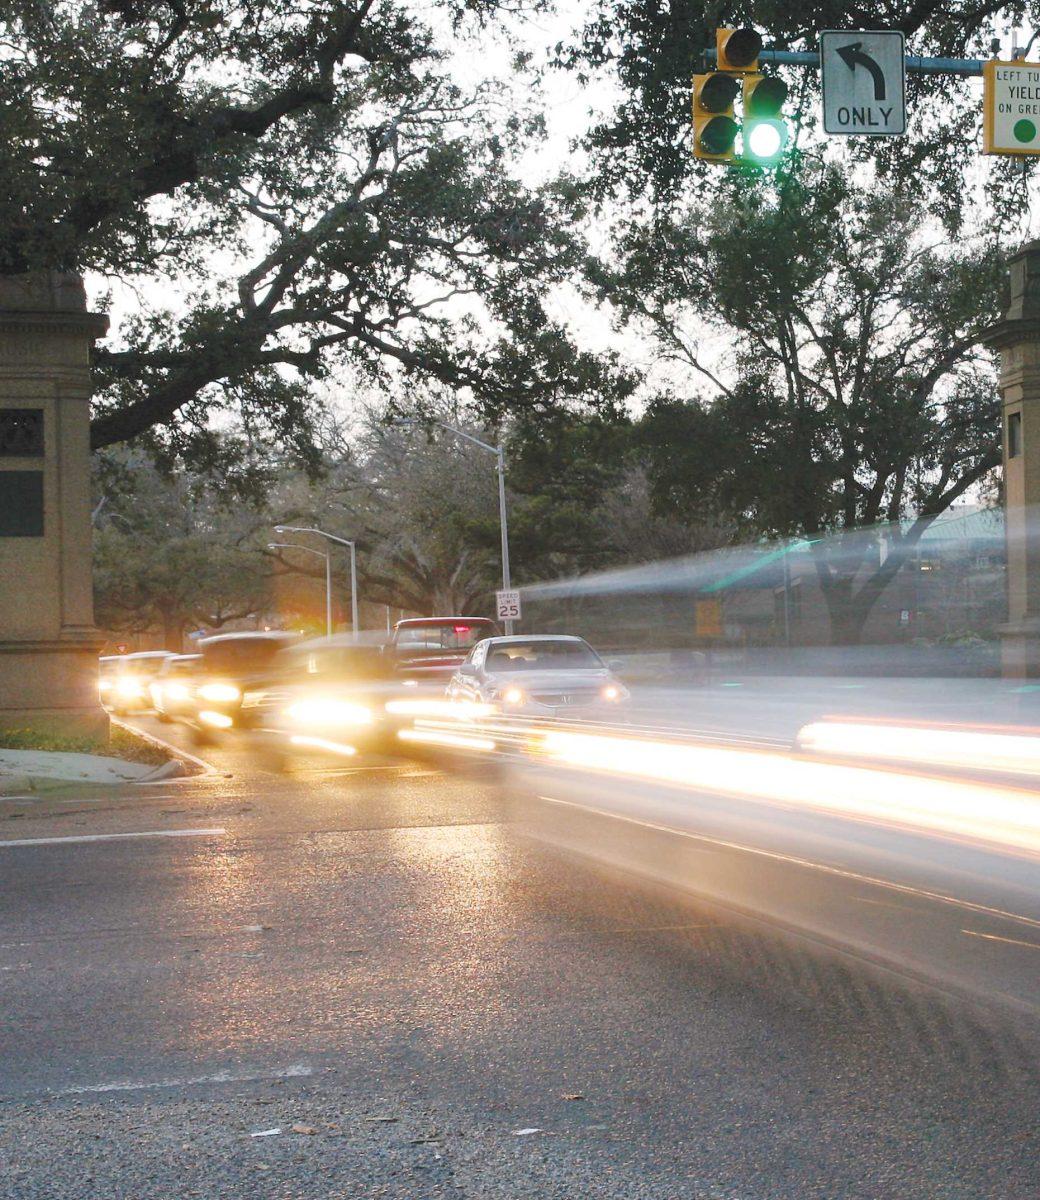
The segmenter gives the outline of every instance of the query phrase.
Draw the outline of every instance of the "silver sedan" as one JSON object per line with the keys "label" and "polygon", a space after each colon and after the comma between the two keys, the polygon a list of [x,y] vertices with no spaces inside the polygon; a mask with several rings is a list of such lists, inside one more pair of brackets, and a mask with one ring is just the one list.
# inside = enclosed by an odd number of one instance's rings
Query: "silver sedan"
{"label": "silver sedan", "polygon": [[590,646],[580,637],[552,635],[520,635],[489,638],[477,643],[448,684],[447,694],[450,699],[493,705],[506,714],[539,717],[617,719],[629,701],[629,691]]}

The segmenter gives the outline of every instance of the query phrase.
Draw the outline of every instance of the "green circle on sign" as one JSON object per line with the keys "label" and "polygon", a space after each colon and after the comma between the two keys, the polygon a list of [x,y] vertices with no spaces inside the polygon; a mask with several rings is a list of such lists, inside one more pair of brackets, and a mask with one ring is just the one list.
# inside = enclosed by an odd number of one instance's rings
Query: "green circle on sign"
{"label": "green circle on sign", "polygon": [[1013,128],[1015,139],[1022,143],[1027,143],[1032,141],[1036,138],[1037,130],[1036,126],[1032,120],[1022,118],[1016,122]]}

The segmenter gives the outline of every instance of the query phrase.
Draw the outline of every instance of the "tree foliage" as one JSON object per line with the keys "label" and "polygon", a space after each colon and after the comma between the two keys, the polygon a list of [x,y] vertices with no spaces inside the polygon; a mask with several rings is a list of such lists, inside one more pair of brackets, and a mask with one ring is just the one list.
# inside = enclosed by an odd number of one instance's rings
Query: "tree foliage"
{"label": "tree foliage", "polygon": [[[949,240],[928,223],[922,204],[852,191],[840,173],[823,167],[771,194],[755,187],[708,217],[699,208],[628,228],[619,243],[620,265],[600,272],[600,292],[654,340],[669,371],[672,391],[653,402],[639,429],[658,503],[671,502],[688,511],[699,502],[735,515],[748,531],[816,537],[835,529],[843,535],[820,542],[816,563],[836,634],[854,640],[874,603],[932,519],[989,476],[1000,461],[998,401],[992,359],[979,345],[981,333],[999,312],[1004,260],[990,239]],[[892,552],[879,565],[875,530],[885,523]],[[729,341],[730,350],[711,354],[712,335]]]}
{"label": "tree foliage", "polygon": [[95,483],[99,495],[94,534],[95,619],[102,628],[118,632],[161,630],[166,648],[180,652],[184,633],[194,626],[211,630],[262,613],[270,602],[270,568],[259,552],[258,534],[262,523],[255,512],[229,505],[219,491],[199,479],[163,477],[144,455],[110,452],[99,459]]}
{"label": "tree foliage", "polygon": [[[142,299],[121,329],[121,343],[98,348],[94,447],[137,438],[171,459],[181,452],[214,466],[262,441],[313,459],[314,387],[348,369],[411,392],[427,381],[469,391],[485,413],[548,408],[573,396],[594,402],[625,381],[575,347],[544,307],[544,290],[574,270],[578,253],[568,231],[581,212],[581,192],[566,180],[533,190],[518,180],[513,158],[539,126],[489,85],[458,80],[451,43],[499,16],[499,0],[438,0],[422,9],[394,0],[204,0],[189,4],[152,0],[79,0],[65,5],[25,1],[0,15],[5,51],[0,83],[0,272],[48,268],[86,271],[135,288]],[[243,439],[214,438],[213,417],[230,409],[242,421]]]}

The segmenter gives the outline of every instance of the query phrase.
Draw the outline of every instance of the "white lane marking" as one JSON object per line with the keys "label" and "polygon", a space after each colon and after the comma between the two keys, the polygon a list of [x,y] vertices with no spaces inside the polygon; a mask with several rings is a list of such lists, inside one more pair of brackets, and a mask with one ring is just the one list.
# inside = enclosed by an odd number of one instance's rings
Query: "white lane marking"
{"label": "white lane marking", "polygon": [[[141,737],[145,740],[177,757],[188,761],[200,768],[204,774],[219,774],[217,768],[204,760],[147,731],[141,729],[110,714],[110,722],[115,724]],[[175,781],[171,780],[163,780],[158,782],[168,784]]]}
{"label": "white lane marking", "polygon": [[183,829],[88,835],[79,835],[45,838],[33,838],[13,840],[0,840],[0,848],[98,842],[131,839],[165,837],[219,836],[227,833],[224,827]]}
{"label": "white lane marking", "polygon": [[150,1081],[113,1081],[99,1084],[79,1085],[48,1091],[50,1095],[59,1096],[104,1093],[116,1091],[129,1091],[187,1087],[213,1083],[236,1083],[312,1076],[312,1067],[300,1063],[281,1068],[251,1072],[240,1072],[222,1071],[211,1074],[191,1077],[175,1077]]}
{"label": "white lane marking", "polygon": [[961,932],[966,935],[992,941],[1029,948],[1040,950],[1040,945],[1034,942],[1029,942],[987,933],[962,928]]}

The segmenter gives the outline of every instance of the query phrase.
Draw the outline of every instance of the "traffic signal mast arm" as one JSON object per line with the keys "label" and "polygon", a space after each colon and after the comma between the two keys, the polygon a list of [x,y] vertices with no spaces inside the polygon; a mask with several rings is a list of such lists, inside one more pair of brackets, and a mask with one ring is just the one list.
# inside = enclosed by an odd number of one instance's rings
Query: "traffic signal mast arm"
{"label": "traffic signal mast arm", "polygon": [[[828,134],[902,135],[906,131],[905,72],[986,77],[986,153],[1040,154],[1040,119],[1021,120],[1016,126],[1014,146],[992,134],[996,105],[992,102],[994,60],[906,57],[903,35],[897,31],[821,31],[819,50],[793,51],[763,47],[762,35],[752,27],[715,29],[716,48],[702,52],[700,73],[693,78],[693,151],[696,158],[722,164],[766,168],[779,166],[787,147],[790,133],[782,111],[788,88],[781,78],[762,74],[762,65],[793,66],[823,71],[824,128]],[[860,67],[874,102],[840,99],[854,83],[838,80],[829,88],[834,56],[843,61],[851,76]],[[740,93],[739,115],[733,102]],[[842,45],[832,44],[835,39],[845,39]],[[861,49],[866,41],[871,52]]]}
{"label": "traffic signal mast arm", "polygon": [[[985,60],[933,57],[905,56],[906,71],[914,73],[966,76],[982,76]],[[757,55],[759,64],[772,64],[780,66],[796,66],[820,69],[819,51],[798,52],[767,48],[762,48]],[[708,49],[703,52],[705,69],[709,70],[719,62],[718,50]]]}

